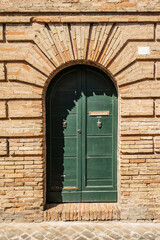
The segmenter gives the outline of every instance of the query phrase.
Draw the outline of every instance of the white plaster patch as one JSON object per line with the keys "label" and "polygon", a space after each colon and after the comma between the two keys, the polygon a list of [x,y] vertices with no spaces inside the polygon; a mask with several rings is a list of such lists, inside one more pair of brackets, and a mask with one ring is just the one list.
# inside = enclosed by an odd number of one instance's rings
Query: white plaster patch
{"label": "white plaster patch", "polygon": [[150,53],[150,47],[138,47],[138,54],[141,55],[149,55]]}

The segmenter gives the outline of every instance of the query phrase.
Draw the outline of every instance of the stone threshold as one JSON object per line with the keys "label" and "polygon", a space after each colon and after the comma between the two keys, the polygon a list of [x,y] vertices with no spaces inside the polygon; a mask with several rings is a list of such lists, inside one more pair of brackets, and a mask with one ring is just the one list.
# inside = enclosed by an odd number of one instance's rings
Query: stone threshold
{"label": "stone threshold", "polygon": [[117,203],[55,203],[53,204],[47,204],[44,213],[44,221],[101,221],[116,220],[120,220],[120,209]]}

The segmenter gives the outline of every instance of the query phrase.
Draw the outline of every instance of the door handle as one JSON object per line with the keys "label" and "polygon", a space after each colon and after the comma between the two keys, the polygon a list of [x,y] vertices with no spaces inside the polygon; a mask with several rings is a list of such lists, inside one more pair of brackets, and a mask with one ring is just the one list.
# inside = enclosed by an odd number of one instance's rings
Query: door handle
{"label": "door handle", "polygon": [[102,126],[102,121],[101,123],[100,119],[98,119],[97,126],[99,128],[103,127]]}

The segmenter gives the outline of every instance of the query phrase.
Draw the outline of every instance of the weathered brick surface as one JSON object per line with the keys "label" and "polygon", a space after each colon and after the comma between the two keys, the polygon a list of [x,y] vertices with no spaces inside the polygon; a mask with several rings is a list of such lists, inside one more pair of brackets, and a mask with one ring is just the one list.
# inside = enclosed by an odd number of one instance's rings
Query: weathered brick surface
{"label": "weathered brick surface", "polygon": [[[1,11],[28,11],[42,12],[38,14],[11,14],[0,16],[0,40],[0,180],[0,219],[6,221],[41,221],[45,218],[51,219],[49,214],[54,214],[52,219],[71,220],[98,220],[112,219],[106,213],[105,205],[86,205],[86,208],[80,204],[71,204],[48,210],[44,214],[43,209],[45,204],[46,184],[45,119],[45,94],[49,83],[54,75],[61,69],[73,64],[89,64],[99,67],[110,75],[118,90],[119,115],[118,130],[118,205],[121,211],[118,219],[127,220],[158,220],[160,216],[159,206],[160,202],[159,184],[160,164],[160,98],[160,56],[159,52],[160,46],[160,27],[158,14],[148,14],[147,11],[158,11],[160,7],[158,1],[129,1],[123,1],[115,0],[107,2],[101,1],[83,1],[79,0],[73,1],[34,1],[23,3],[17,0],[13,1],[6,0],[1,3]],[[52,12],[75,11],[124,11],[124,14],[77,14],[43,14],[43,10]],[[132,14],[126,11],[145,11],[147,14]],[[139,47],[146,47],[149,52],[139,53]]]}
{"label": "weathered brick surface", "polygon": [[27,2],[21,3],[23,2],[19,0],[15,0],[14,3],[10,0],[1,1],[1,11],[11,11],[19,12],[23,11],[25,12],[29,11],[40,12],[46,11],[59,12],[90,12],[94,11],[99,12],[103,11],[106,12],[127,12],[131,11],[135,12],[138,11],[143,12],[152,11],[152,12],[160,10],[159,2],[158,0],[154,1],[150,0],[146,2],[147,1],[139,0],[140,1],[132,0],[125,1],[119,0],[111,0],[106,2],[101,0],[101,1],[96,0],[92,1],[82,0],[60,0],[62,1],[54,0],[41,0],[43,1],[37,0],[32,0],[31,2]]}
{"label": "weathered brick surface", "polygon": [[22,83],[16,82],[0,82],[0,99],[19,99],[23,98],[32,99],[32,98],[34,99],[41,98],[42,96],[42,91],[43,89],[37,86],[27,85]]}
{"label": "weathered brick surface", "polygon": [[118,23],[140,23],[144,23],[146,24],[151,23],[155,23],[159,22],[159,16],[158,14],[150,13],[150,14],[143,12],[143,14],[135,13],[128,13],[124,14],[120,12],[116,14],[110,13],[108,11],[107,15],[105,12],[97,13],[96,16],[93,12],[92,14],[86,12],[85,14],[81,12],[82,13],[76,14],[71,13],[63,14],[64,13],[59,14],[58,12],[53,15],[43,14],[41,11],[41,14],[37,13],[36,12],[33,16],[29,12],[24,15],[24,14],[15,15],[11,13],[7,15],[0,16],[0,23],[14,24],[21,23],[23,24],[38,23],[42,24],[47,23],[86,23]]}
{"label": "weathered brick surface", "polygon": [[142,117],[140,118],[124,118],[123,117],[121,126],[122,126],[121,130],[121,134],[134,135],[135,133],[141,135],[147,134],[149,135],[160,134],[160,119],[158,118],[149,118],[151,117],[145,118],[146,117],[142,118]]}
{"label": "weathered brick surface", "polygon": [[[159,181],[159,174],[160,168],[159,155],[146,155],[148,154],[139,155],[133,154],[135,155],[125,155],[121,156],[122,178],[121,176],[122,205],[124,205],[123,209],[121,213],[121,217],[130,220],[134,218],[139,214],[138,219],[148,219],[157,218],[160,214],[158,205],[160,195],[158,190],[160,182]],[[127,214],[127,206],[131,210]]]}
{"label": "weathered brick surface", "polygon": [[3,41],[3,26],[4,25],[0,24],[0,41]]}
{"label": "weathered brick surface", "polygon": [[9,142],[9,146],[10,154],[14,156],[15,156],[22,155],[20,156],[29,155],[33,156],[36,155],[42,155],[42,139],[40,138],[21,138],[17,139],[17,138],[15,139],[10,139]]}
{"label": "weathered brick surface", "polygon": [[9,101],[8,103],[8,107],[9,117],[11,118],[15,118],[28,117],[26,118],[33,117],[42,117],[42,102],[40,101],[36,101],[22,100],[16,101],[17,100],[13,101]]}
{"label": "weathered brick surface", "polygon": [[[19,45],[4,43],[5,42],[1,43],[0,44],[0,57],[1,61],[21,60],[24,61],[25,59],[25,57],[28,51],[30,44],[26,43],[22,44],[24,43],[19,43]],[[21,51],[19,51],[20,49],[21,47]]]}
{"label": "weathered brick surface", "polygon": [[44,85],[46,78],[43,74],[37,71],[32,67],[28,64],[20,63],[7,63],[7,72],[8,80],[12,81],[23,82],[29,83],[34,85],[34,84],[38,86],[44,86]]}
{"label": "weathered brick surface", "polygon": [[160,136],[156,136],[155,139],[155,151],[158,153],[160,153]]}
{"label": "weathered brick surface", "polygon": [[[154,31],[153,24],[142,24],[136,25],[138,24],[131,25],[128,29],[126,25],[122,24],[117,24],[114,28],[111,35],[110,40],[108,43],[108,46],[106,46],[106,50],[104,55],[100,62],[107,66],[109,65],[111,61],[116,65],[117,65],[116,58],[114,62],[113,62],[113,58],[115,54],[119,53],[117,59],[121,58],[121,65],[118,67],[122,67],[125,62],[126,61],[128,61],[133,58],[136,53],[137,49],[133,49],[137,46],[136,41],[140,39],[147,40],[152,40],[154,37]],[[121,56],[123,53],[123,51],[119,52],[124,46],[126,44],[127,46],[122,50],[127,51],[128,51],[128,55],[127,60],[126,58],[124,62],[124,57],[123,60]],[[132,42],[134,38],[135,43],[133,45]],[[145,33],[145,34],[142,33],[146,32]]]}
{"label": "weathered brick surface", "polygon": [[6,103],[7,102],[3,101],[1,102],[0,103],[0,118],[5,118],[6,116]]}
{"label": "weathered brick surface", "polygon": [[121,87],[121,94],[122,98],[155,98],[160,96],[160,81],[152,81],[154,80],[148,81],[149,80],[145,81],[137,82],[135,84]]}
{"label": "weathered brick surface", "polygon": [[153,153],[154,149],[153,144],[153,137],[142,137],[137,136],[139,137],[122,137],[121,140],[121,152],[124,153],[142,153]]}
{"label": "weathered brick surface", "polygon": [[82,204],[76,203],[64,203],[66,204],[60,203],[62,204],[47,204],[46,209],[44,212],[44,220],[47,221],[78,221],[82,220],[89,221],[95,221],[100,220],[98,221],[111,220],[120,220],[120,210],[118,204],[112,203],[80,203]]}
{"label": "weathered brick surface", "polygon": [[155,113],[158,117],[160,114],[160,99],[156,99],[155,106]]}
{"label": "weathered brick surface", "polygon": [[2,139],[4,138],[0,139],[0,155],[7,155],[7,139]]}
{"label": "weathered brick surface", "polygon": [[8,136],[12,137],[17,136],[37,136],[42,135],[42,120],[40,119],[23,119],[23,120],[18,119],[14,119],[12,120],[6,120],[0,121],[0,127],[1,131],[0,132],[0,136]]}
{"label": "weathered brick surface", "polygon": [[[150,80],[154,78],[154,63],[152,62],[147,62],[143,61],[141,62],[136,62],[128,68],[123,71],[119,74],[118,75],[116,78],[119,86],[130,84],[134,83],[138,81],[148,79]],[[132,76],[132,77],[129,76],[133,75]]]}
{"label": "weathered brick surface", "polygon": [[[143,60],[155,60],[153,59],[159,60],[160,56],[159,55],[159,49],[160,43],[158,42],[155,43],[147,42],[142,43],[138,42],[129,42],[124,49],[120,52],[116,58],[108,68],[108,69],[116,75],[120,74],[124,69],[133,64],[138,60],[142,61]],[[150,54],[139,54],[138,52],[138,48],[141,47],[145,47],[149,48]],[[127,58],[124,58],[124,56],[127,56]],[[105,62],[102,62],[102,64],[105,64]],[[107,67],[107,62],[106,65]],[[119,64],[120,63],[122,64]]]}
{"label": "weathered brick surface", "polygon": [[25,24],[20,24],[18,28],[16,24],[11,24],[13,25],[6,25],[6,40],[9,41],[21,40],[22,41],[33,40],[34,36],[35,36],[35,32],[33,30],[34,27],[30,26],[31,25],[26,26]]}
{"label": "weathered brick surface", "polygon": [[131,99],[133,100],[125,99],[127,100],[122,100],[121,105],[121,115],[124,116],[145,116],[145,115],[149,116],[153,116],[154,108],[153,104],[153,100],[147,99],[144,100],[140,99]]}
{"label": "weathered brick surface", "polygon": [[5,79],[4,68],[4,64],[2,63],[0,63],[0,81],[4,81]]}
{"label": "weathered brick surface", "polygon": [[156,78],[159,79],[160,77],[160,62],[157,62],[156,65]]}

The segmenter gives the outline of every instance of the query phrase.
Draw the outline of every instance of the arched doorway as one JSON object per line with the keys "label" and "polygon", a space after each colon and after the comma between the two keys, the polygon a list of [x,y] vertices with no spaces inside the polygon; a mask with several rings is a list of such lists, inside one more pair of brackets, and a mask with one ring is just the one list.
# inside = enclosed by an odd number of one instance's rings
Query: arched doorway
{"label": "arched doorway", "polygon": [[113,83],[109,77],[103,72],[97,68],[86,65],[76,65],[66,69],[57,74],[51,82],[48,88],[46,98],[46,131],[47,153],[47,202],[113,202],[117,201],[117,166],[116,162],[117,148],[117,92]]}

